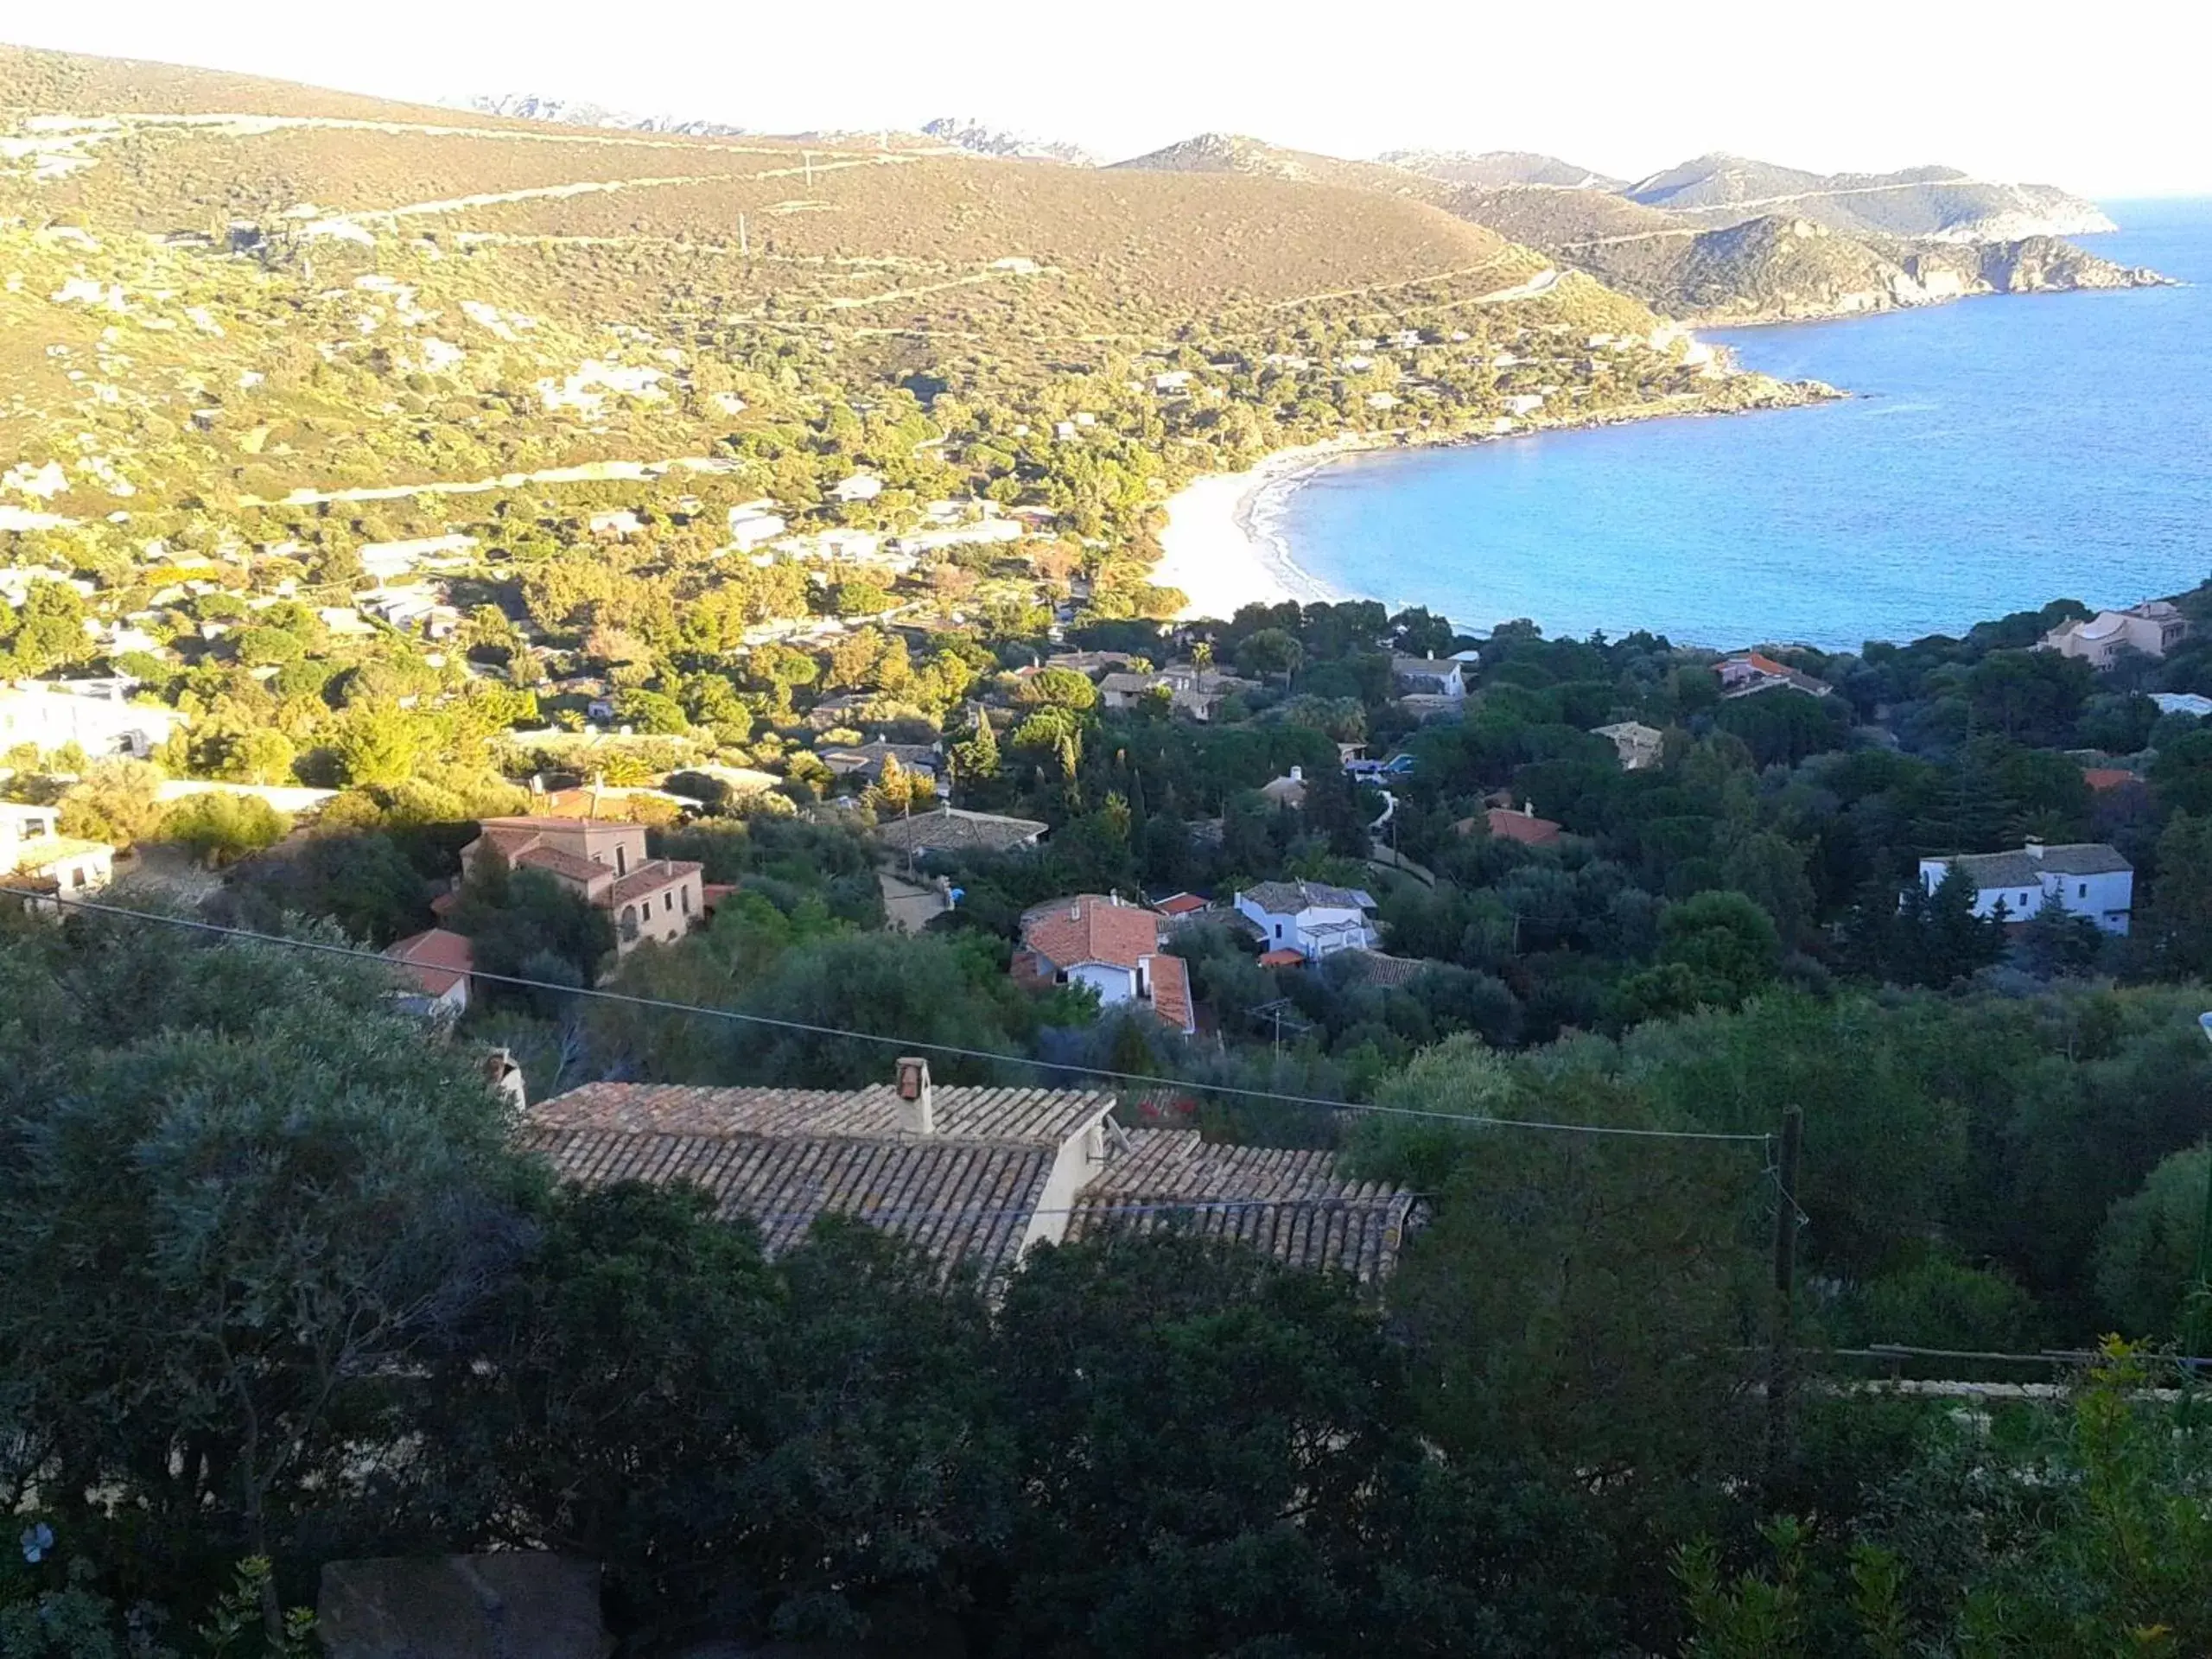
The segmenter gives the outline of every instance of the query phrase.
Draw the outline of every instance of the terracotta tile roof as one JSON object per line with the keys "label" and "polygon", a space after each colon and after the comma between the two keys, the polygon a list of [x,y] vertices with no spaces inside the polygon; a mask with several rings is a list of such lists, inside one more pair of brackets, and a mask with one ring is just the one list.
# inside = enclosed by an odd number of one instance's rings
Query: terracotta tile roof
{"label": "terracotta tile roof", "polygon": [[1491,835],[1494,837],[1510,840],[1532,846],[1548,845],[1558,840],[1562,833],[1562,826],[1555,822],[1535,817],[1530,812],[1509,807],[1492,807],[1485,812],[1485,820]]}
{"label": "terracotta tile roof", "polygon": [[972,1262],[990,1276],[1012,1268],[1046,1184],[1055,1154],[1042,1147],[960,1141],[940,1144],[811,1136],[787,1139],[760,1135],[633,1132],[531,1125],[521,1144],[547,1158],[563,1178],[593,1185],[630,1180],[695,1184],[712,1194],[723,1219],[749,1218],[760,1228],[765,1249],[773,1255],[800,1242],[818,1216],[834,1214],[862,1220],[915,1243],[946,1262]]}
{"label": "terracotta tile roof", "polygon": [[1141,959],[1159,950],[1160,918],[1147,909],[1098,894],[1083,894],[1033,907],[1021,917],[1021,938],[1024,947],[1062,971],[1088,962],[1135,970]]}
{"label": "terracotta tile roof", "polygon": [[382,955],[407,968],[407,976],[428,997],[443,996],[474,971],[473,945],[467,937],[435,926],[395,942]]}
{"label": "terracotta tile roof", "polygon": [[[597,1082],[548,1099],[531,1110],[533,1127],[683,1135],[899,1139],[899,1098],[888,1083],[849,1091]],[[931,1139],[1056,1148],[1077,1129],[1112,1109],[1114,1096],[1100,1090],[938,1085],[932,1090],[937,1128]]]}
{"label": "terracotta tile roof", "polygon": [[1158,901],[1153,907],[1163,915],[1170,917],[1180,917],[1205,909],[1210,902],[1196,894],[1185,892],[1176,893]]}
{"label": "terracotta tile roof", "polygon": [[925,852],[934,849],[1005,850],[1034,842],[1051,827],[1044,822],[960,810],[946,805],[937,810],[880,823],[874,832],[880,842],[896,852]]}
{"label": "terracotta tile roof", "polygon": [[2139,781],[2135,773],[2121,768],[2090,767],[2083,770],[2083,779],[2093,791],[2101,792],[2122,787]]}
{"label": "terracotta tile roof", "polygon": [[588,886],[590,882],[612,874],[609,867],[551,847],[531,844],[509,858],[512,868],[537,869],[560,879]]}
{"label": "terracotta tile roof", "polygon": [[[1333,1152],[1207,1144],[1194,1129],[1130,1129],[1112,1136],[1106,1167],[1079,1195],[1068,1233],[1071,1239],[1112,1230],[1187,1230],[1207,1236],[1239,1239],[1291,1266],[1349,1271],[1364,1281],[1380,1278],[1394,1268],[1414,1209],[1412,1194],[1378,1184],[1347,1182],[1338,1173]],[[1121,1205],[1171,1206],[1147,1213],[1127,1213]],[[1187,1211],[1171,1208],[1179,1200],[1192,1205]]]}
{"label": "terracotta tile roof", "polygon": [[1270,949],[1257,958],[1259,966],[1268,968],[1300,965],[1305,960],[1304,955],[1298,950],[1287,948]]}
{"label": "terracotta tile roof", "polygon": [[1428,960],[1395,956],[1372,950],[1353,948],[1332,953],[1328,959],[1337,973],[1362,982],[1395,987],[1408,983],[1433,965]]}
{"label": "terracotta tile roof", "polygon": [[604,903],[611,908],[653,894],[702,871],[704,866],[698,862],[656,859],[639,866],[615,881],[607,892]]}
{"label": "terracotta tile roof", "polygon": [[1178,957],[1158,953],[1149,958],[1153,1007],[1160,1017],[1169,1025],[1187,1033],[1195,1030],[1195,1011],[1186,963]]}
{"label": "terracotta tile roof", "polygon": [[820,1214],[849,1215],[916,1242],[945,1262],[972,1262],[991,1275],[1010,1268],[1029,1232],[1060,1147],[1110,1111],[1114,1096],[1099,1091],[944,1086],[932,1090],[937,1129],[926,1135],[901,1132],[898,1093],[887,1084],[853,1091],[594,1084],[557,1096],[532,1109],[521,1142],[546,1157],[563,1177],[588,1184],[690,1181],[713,1194],[724,1217],[753,1219],[772,1253],[797,1243]]}

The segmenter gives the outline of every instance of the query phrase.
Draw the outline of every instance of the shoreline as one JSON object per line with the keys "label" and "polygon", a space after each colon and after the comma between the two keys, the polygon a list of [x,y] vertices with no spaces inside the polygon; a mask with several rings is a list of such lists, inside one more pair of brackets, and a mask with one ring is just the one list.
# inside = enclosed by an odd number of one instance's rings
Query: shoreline
{"label": "shoreline", "polygon": [[1154,585],[1180,589],[1186,598],[1175,620],[1227,620],[1243,605],[1340,601],[1378,596],[1338,589],[1301,568],[1277,527],[1263,518],[1331,463],[1349,457],[1389,450],[1449,448],[1656,419],[1760,412],[1762,408],[1802,407],[1853,396],[1826,387],[1797,404],[1780,404],[1737,410],[1719,409],[1703,403],[1671,401],[1610,410],[1589,418],[1516,426],[1511,432],[1382,433],[1354,435],[1274,452],[1244,472],[1205,474],[1173,493],[1164,504],[1168,520],[1158,535],[1163,556],[1148,575]]}

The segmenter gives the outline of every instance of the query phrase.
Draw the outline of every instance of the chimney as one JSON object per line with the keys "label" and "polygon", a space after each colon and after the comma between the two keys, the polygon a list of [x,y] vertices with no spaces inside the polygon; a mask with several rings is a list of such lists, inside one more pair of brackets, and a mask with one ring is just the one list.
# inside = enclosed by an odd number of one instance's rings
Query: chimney
{"label": "chimney", "polygon": [[1533,800],[1524,798],[1522,808],[1522,815],[1525,817],[1532,819],[1535,817],[1533,807]]}
{"label": "chimney", "polygon": [[918,1057],[901,1057],[897,1062],[897,1090],[899,1102],[898,1118],[900,1132],[911,1135],[925,1135],[935,1134],[933,1089],[926,1060]]}
{"label": "chimney", "polygon": [[1290,768],[1288,776],[1292,782],[1303,782],[1302,765],[1294,764]]}
{"label": "chimney", "polygon": [[2037,837],[2031,837],[2024,839],[2024,850],[2031,859],[2041,860],[2044,855],[2045,844],[2042,839]]}
{"label": "chimney", "polygon": [[501,1047],[491,1051],[485,1056],[481,1065],[482,1074],[487,1084],[517,1113],[526,1109],[527,1103],[524,1072],[508,1048]]}

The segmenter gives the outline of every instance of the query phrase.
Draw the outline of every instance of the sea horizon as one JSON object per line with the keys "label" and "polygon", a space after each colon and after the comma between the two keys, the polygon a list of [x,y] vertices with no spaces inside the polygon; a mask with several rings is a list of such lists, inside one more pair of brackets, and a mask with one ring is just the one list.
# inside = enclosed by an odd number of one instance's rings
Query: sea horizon
{"label": "sea horizon", "polygon": [[1797,642],[1832,650],[1965,631],[1979,620],[2065,597],[2116,606],[2184,589],[2212,573],[2212,195],[2104,200],[2118,231],[2072,239],[2122,264],[2148,265],[2175,279],[2176,287],[1980,297],[1860,316],[1697,330],[1751,370],[1837,385],[1847,400],[1801,409],[1643,422],[1321,458],[1259,483],[1240,505],[1239,516],[1275,578],[1292,593],[1427,606],[1473,633],[1525,616],[1554,636],[1646,630],[1712,648]]}

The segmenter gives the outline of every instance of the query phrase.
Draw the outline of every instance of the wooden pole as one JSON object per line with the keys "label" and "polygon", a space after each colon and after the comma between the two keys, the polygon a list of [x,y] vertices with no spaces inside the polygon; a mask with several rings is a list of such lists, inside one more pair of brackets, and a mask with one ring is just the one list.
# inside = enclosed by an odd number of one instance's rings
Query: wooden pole
{"label": "wooden pole", "polygon": [[1794,1290],[1796,1249],[1800,1212],[1796,1197],[1802,1142],[1802,1109],[1793,1104],[1785,1109],[1781,1123],[1776,1170],[1778,1190],[1773,1235],[1773,1291],[1769,1373],[1767,1380],[1766,1472],[1770,1494],[1777,1489],[1791,1459],[1789,1421],[1795,1378],[1794,1332]]}

